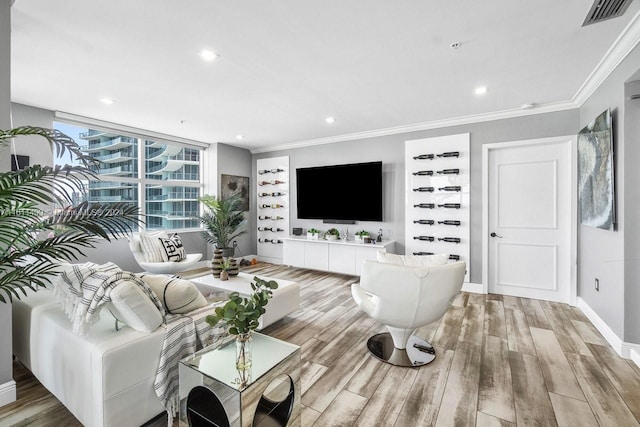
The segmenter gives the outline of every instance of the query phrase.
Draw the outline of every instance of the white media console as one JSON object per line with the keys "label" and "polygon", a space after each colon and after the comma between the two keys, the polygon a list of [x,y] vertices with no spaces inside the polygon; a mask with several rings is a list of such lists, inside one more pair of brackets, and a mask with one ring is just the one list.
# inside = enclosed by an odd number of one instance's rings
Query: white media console
{"label": "white media console", "polygon": [[283,252],[283,264],[297,267],[355,275],[360,275],[362,265],[365,260],[376,260],[376,251],[381,250],[387,252],[393,252],[395,241],[389,240],[373,243],[360,243],[355,241],[333,240],[314,240],[303,237],[290,236],[282,239],[284,243]]}

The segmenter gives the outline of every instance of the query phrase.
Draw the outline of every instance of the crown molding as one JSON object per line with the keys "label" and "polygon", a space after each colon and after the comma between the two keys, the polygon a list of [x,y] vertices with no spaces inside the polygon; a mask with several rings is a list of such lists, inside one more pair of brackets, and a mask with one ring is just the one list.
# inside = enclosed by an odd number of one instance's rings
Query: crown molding
{"label": "crown molding", "polygon": [[496,120],[500,120],[567,110],[578,108],[578,105],[571,101],[556,102],[558,103],[541,104],[530,110],[515,109],[458,117],[400,126],[333,136],[329,137],[306,140],[260,148],[251,150],[252,154],[271,152],[281,150],[287,150],[325,144],[378,137],[399,134],[449,127]]}
{"label": "crown molding", "polygon": [[638,11],[623,30],[586,80],[575,94],[572,100],[578,107],[582,106],[585,102],[638,44],[640,41],[640,11]]}

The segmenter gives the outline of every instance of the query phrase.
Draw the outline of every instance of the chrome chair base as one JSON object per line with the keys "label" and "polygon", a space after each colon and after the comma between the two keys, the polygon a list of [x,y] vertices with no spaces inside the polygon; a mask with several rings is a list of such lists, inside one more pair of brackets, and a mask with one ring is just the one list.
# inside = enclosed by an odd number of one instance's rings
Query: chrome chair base
{"label": "chrome chair base", "polygon": [[382,361],[396,366],[409,367],[417,367],[425,365],[431,362],[435,359],[435,351],[431,344],[424,340],[415,336],[410,336],[406,349],[401,349],[395,348],[391,335],[388,333],[381,333],[370,337],[367,343],[367,348],[373,356]]}

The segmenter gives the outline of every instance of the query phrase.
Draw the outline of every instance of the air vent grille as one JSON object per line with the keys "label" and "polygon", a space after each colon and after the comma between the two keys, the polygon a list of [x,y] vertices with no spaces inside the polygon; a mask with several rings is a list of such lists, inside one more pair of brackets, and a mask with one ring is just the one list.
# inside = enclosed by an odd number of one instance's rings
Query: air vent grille
{"label": "air vent grille", "polygon": [[623,15],[630,4],[633,0],[595,0],[583,24],[585,26]]}

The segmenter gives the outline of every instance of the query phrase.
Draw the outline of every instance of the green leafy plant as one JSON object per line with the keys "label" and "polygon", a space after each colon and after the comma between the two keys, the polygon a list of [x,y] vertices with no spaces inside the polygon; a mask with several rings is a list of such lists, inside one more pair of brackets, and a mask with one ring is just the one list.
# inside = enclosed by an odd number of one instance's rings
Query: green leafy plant
{"label": "green leafy plant", "polygon": [[73,261],[84,255],[83,249],[92,248],[100,238],[108,241],[129,235],[140,222],[138,206],[127,203],[116,203],[105,205],[82,203],[74,205],[74,198],[85,193],[85,183],[87,179],[97,179],[95,171],[98,161],[84,154],[76,142],[60,131],[38,127],[25,126],[7,130],[0,130],[0,146],[7,146],[13,138],[30,135],[41,136],[51,144],[57,157],[61,157],[68,151],[78,161],[78,165],[50,166],[32,165],[21,171],[0,172],[0,301],[5,303],[26,294],[26,288],[34,290],[47,285],[51,279],[58,274],[58,262],[63,261]]}
{"label": "green leafy plant", "polygon": [[362,231],[358,231],[354,234],[357,236],[361,236],[362,237],[366,236],[370,236],[370,233],[364,230],[360,230]]}
{"label": "green leafy plant", "polygon": [[329,235],[333,235],[339,238],[340,234],[339,230],[335,228],[331,228],[325,232],[325,236]]}
{"label": "green leafy plant", "polygon": [[314,228],[311,228],[307,230],[307,233],[314,234],[319,234],[320,232],[319,230]]}
{"label": "green leafy plant", "polygon": [[241,197],[240,193],[235,193],[225,199],[219,198],[215,196],[206,195],[200,198],[206,209],[203,215],[198,217],[204,228],[201,234],[204,239],[209,243],[214,245],[219,249],[223,249],[230,248],[230,243],[239,236],[247,232],[241,229],[246,223],[246,219],[244,214],[239,208],[241,201]]}
{"label": "green leafy plant", "polygon": [[265,312],[265,307],[272,296],[272,291],[278,288],[278,283],[272,280],[267,281],[255,276],[251,285],[253,292],[249,298],[241,297],[238,292],[233,292],[229,295],[229,299],[224,306],[215,308],[215,315],[207,315],[206,322],[212,327],[216,326],[219,322],[224,321],[229,327],[229,333],[233,335],[245,334],[256,329],[259,325],[259,319]]}

